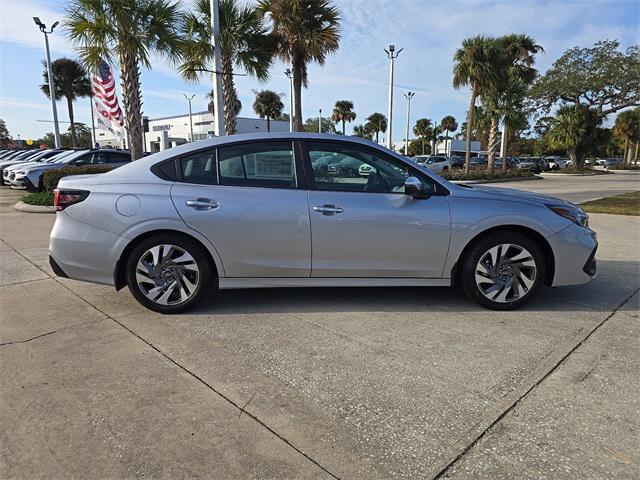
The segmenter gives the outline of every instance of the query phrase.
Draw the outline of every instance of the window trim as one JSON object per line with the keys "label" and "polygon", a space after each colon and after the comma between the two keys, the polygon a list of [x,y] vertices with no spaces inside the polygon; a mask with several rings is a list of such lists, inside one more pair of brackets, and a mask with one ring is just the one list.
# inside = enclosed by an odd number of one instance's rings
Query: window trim
{"label": "window trim", "polygon": [[431,183],[434,187],[434,193],[430,196],[444,196],[449,195],[450,191],[428,175],[422,172],[406,161],[397,158],[381,150],[363,144],[352,142],[334,142],[331,140],[301,139],[303,155],[303,163],[308,190],[328,192],[349,193],[357,193],[390,195],[407,195],[403,192],[390,192],[386,193],[343,190],[330,190],[318,188],[316,183],[311,164],[310,151],[310,147],[315,144],[330,144],[338,148],[345,146],[373,154],[396,165],[401,165],[406,168],[410,172],[410,176],[414,176],[425,182]]}

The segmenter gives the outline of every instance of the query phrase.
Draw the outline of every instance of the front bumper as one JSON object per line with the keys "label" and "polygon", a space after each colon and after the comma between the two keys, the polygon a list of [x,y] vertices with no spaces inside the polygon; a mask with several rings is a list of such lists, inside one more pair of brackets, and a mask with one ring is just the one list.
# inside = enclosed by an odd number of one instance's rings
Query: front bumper
{"label": "front bumper", "polygon": [[548,239],[554,252],[555,262],[555,270],[552,287],[584,284],[591,282],[597,275],[597,263],[595,257],[598,244],[597,234],[589,229],[572,224]]}

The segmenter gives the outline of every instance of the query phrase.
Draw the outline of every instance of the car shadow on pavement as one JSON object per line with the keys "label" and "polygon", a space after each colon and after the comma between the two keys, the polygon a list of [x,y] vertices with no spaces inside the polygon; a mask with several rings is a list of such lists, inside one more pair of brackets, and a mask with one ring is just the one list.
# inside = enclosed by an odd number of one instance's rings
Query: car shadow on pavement
{"label": "car shadow on pavement", "polygon": [[[342,287],[338,288],[292,288],[225,290],[219,292],[185,315],[208,315],[276,313],[343,312],[475,312],[485,310],[467,298],[463,293],[448,287]],[[599,263],[600,275],[590,284],[577,286],[553,288],[543,287],[538,296],[522,309],[526,311],[548,311],[552,312],[579,311],[612,311],[640,287],[640,262],[604,260]]]}

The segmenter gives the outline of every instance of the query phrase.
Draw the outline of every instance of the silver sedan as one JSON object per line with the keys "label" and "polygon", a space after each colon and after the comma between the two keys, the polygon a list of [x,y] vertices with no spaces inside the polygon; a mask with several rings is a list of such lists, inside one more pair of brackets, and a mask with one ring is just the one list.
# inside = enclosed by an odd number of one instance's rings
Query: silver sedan
{"label": "silver sedan", "polygon": [[[135,298],[146,307],[162,313],[177,313],[191,308],[216,289],[279,287],[372,286],[460,286],[468,296],[487,308],[502,310],[517,308],[532,299],[544,283],[553,287],[588,283],[596,274],[596,234],[589,228],[587,215],[573,204],[555,198],[504,189],[457,185],[447,182],[426,168],[371,142],[351,137],[302,133],[237,135],[192,143],[152,155],[105,174],[67,177],[61,180],[54,197],[58,212],[50,241],[50,263],[59,276],[129,288]],[[367,167],[367,176],[334,167],[348,163]]]}

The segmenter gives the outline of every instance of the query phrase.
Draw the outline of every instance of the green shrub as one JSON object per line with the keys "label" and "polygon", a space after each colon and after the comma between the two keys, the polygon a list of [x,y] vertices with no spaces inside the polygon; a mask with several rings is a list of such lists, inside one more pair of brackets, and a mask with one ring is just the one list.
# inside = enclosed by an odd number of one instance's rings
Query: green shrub
{"label": "green shrub", "polygon": [[54,198],[51,192],[44,191],[42,192],[36,192],[27,194],[22,197],[22,201],[26,204],[32,205],[47,206],[53,206],[54,202]]}
{"label": "green shrub", "polygon": [[43,176],[43,186],[45,191],[52,192],[57,186],[60,179],[67,176],[104,173],[113,169],[111,168],[100,165],[90,165],[86,166],[69,166],[58,169],[54,169],[46,171]]}
{"label": "green shrub", "polygon": [[492,180],[501,179],[524,178],[532,177],[535,175],[530,171],[515,169],[510,169],[505,172],[501,170],[497,170],[490,174],[486,168],[475,168],[467,174],[462,169],[456,170],[451,170],[440,173],[441,176],[450,181],[475,180]]}
{"label": "green shrub", "polygon": [[577,174],[598,175],[611,173],[605,170],[597,170],[589,167],[585,167],[581,169],[573,167],[567,167],[563,169],[554,170],[544,173],[568,174]]}
{"label": "green shrub", "polygon": [[629,164],[625,165],[617,165],[611,166],[607,169],[612,170],[640,170],[640,165],[632,165]]}

